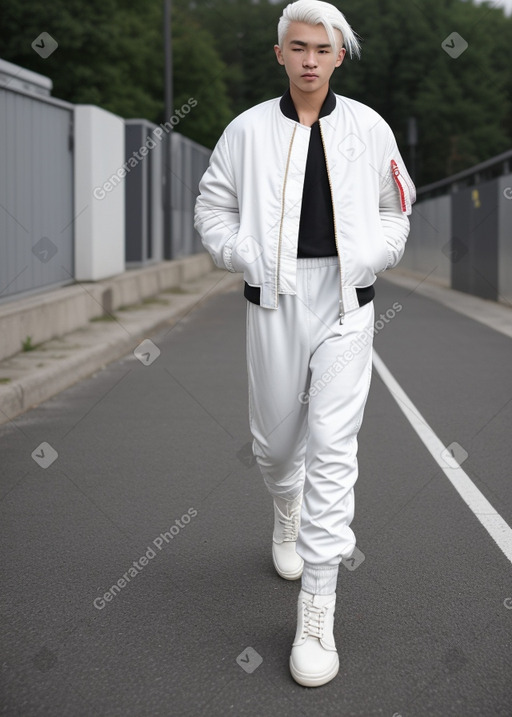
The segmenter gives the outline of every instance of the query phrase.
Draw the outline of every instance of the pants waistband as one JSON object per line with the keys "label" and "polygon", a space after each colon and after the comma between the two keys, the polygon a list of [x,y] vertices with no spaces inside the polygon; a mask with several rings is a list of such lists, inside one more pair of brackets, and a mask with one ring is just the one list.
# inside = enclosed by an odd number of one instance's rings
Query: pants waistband
{"label": "pants waistband", "polygon": [[[346,304],[346,310],[352,310],[358,306],[362,306],[371,301],[375,296],[375,290],[373,285],[360,288],[349,287],[344,289],[344,301]],[[260,305],[260,287],[255,287],[251,286],[246,282],[244,282],[244,295],[246,299],[252,303]],[[324,261],[330,257],[318,258],[298,259],[298,261],[309,262],[315,262]],[[317,263],[312,266],[323,266]],[[337,257],[333,258],[337,261]],[[305,266],[301,268],[309,268]]]}
{"label": "pants waistband", "polygon": [[301,258],[297,258],[297,270],[316,268],[339,264],[339,260],[338,256],[329,256],[325,257]]}

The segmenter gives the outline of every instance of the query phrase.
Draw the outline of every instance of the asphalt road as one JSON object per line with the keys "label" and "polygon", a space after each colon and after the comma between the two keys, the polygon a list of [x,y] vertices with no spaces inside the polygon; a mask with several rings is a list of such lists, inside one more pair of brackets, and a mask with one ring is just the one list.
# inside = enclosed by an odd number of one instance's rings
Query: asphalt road
{"label": "asphalt road", "polygon": [[[275,574],[271,559],[272,505],[250,452],[245,361],[245,301],[238,290],[214,297],[174,327],[151,337],[160,354],[150,347],[146,366],[132,354],[0,428],[1,464],[0,520],[3,546],[2,607],[2,715],[57,717],[207,715],[411,717],[427,715],[512,716],[512,564],[460,497],[418,437],[380,377],[375,373],[360,438],[360,477],[356,486],[356,516],[353,524],[362,556],[356,568],[340,567],[335,631],[341,666],[338,678],[321,688],[305,689],[292,680],[288,668],[299,584],[286,582]],[[456,443],[467,454],[462,467],[508,525],[512,525],[512,412],[511,339],[416,293],[380,279],[375,316],[399,302],[401,309],[376,335],[375,350],[446,447]]]}

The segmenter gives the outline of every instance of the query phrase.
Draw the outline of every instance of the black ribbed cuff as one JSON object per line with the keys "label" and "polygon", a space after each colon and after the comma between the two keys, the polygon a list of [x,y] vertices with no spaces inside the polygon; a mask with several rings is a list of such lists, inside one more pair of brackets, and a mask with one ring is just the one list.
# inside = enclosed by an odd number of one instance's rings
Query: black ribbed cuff
{"label": "black ribbed cuff", "polygon": [[[356,289],[359,305],[360,307],[368,303],[374,299],[375,293],[374,284],[369,286]],[[260,287],[251,286],[246,282],[244,282],[244,297],[252,303],[260,305]]]}

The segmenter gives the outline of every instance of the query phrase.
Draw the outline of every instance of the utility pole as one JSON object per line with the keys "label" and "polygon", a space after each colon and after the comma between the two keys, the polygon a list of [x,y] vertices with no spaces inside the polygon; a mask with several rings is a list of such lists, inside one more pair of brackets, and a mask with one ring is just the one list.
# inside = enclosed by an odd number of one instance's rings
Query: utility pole
{"label": "utility pole", "polygon": [[[168,260],[174,258],[174,251],[172,231],[171,179],[171,152],[172,130],[166,133],[164,148],[164,175],[165,179],[164,192],[164,233],[163,242],[164,258]],[[173,95],[173,78],[172,45],[171,4],[171,0],[164,0],[164,24],[163,22],[165,61],[165,122],[169,121],[172,115]]]}

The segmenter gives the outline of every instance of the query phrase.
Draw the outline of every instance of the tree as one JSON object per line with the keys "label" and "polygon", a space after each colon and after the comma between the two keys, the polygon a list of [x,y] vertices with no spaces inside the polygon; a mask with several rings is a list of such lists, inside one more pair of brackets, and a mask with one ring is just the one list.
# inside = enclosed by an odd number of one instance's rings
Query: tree
{"label": "tree", "polygon": [[178,108],[192,97],[197,101],[197,105],[183,123],[179,125],[179,132],[210,148],[215,144],[226,125],[234,117],[230,107],[225,78],[227,71],[225,63],[221,60],[215,48],[212,35],[190,20],[185,20],[184,16],[176,11],[176,20],[173,25],[175,71],[174,76],[174,106]]}
{"label": "tree", "polygon": [[[331,79],[332,89],[371,106],[390,123],[406,161],[408,157],[406,129],[407,117],[417,117],[419,132],[417,184],[434,181],[507,149],[512,142],[512,66],[509,59],[512,42],[512,19],[491,4],[476,5],[470,0],[344,0],[343,11],[362,39],[362,59],[347,58]],[[0,34],[5,58],[53,78],[55,96],[74,102],[98,104],[124,117],[144,117],[157,123],[165,121],[163,91],[162,0],[68,0],[54,0],[46,6],[33,0],[20,4],[15,0],[5,0]],[[276,24],[288,0],[275,4],[267,0],[173,0],[174,80],[176,110],[193,97],[198,103],[179,125],[179,131],[211,148],[230,118],[263,100],[282,95],[288,84],[284,69],[275,62]],[[44,61],[29,46],[44,28],[60,43],[57,51]],[[441,43],[455,31],[469,44],[457,58],[447,54]]]}
{"label": "tree", "polygon": [[[110,99],[110,89],[119,83],[122,77],[120,64],[118,64],[119,28],[113,20],[116,15],[116,0],[93,0],[86,4],[78,0],[59,0],[46,4],[32,0],[22,4],[12,0],[3,0],[1,38],[3,50],[2,57],[21,66],[50,77],[54,84],[53,95],[77,103],[103,104]],[[46,59],[42,59],[31,47],[32,42],[43,30],[47,32],[58,42],[58,49]]]}
{"label": "tree", "polygon": [[[475,164],[508,149],[512,138],[505,128],[505,122],[510,113],[510,97],[506,92],[507,74],[497,68],[492,41],[485,29],[485,22],[491,20],[489,14],[492,10],[467,3],[455,2],[443,11],[438,8],[436,30],[430,49],[431,62],[422,84],[418,89],[414,104],[419,121],[419,131],[421,139],[422,178],[424,183],[437,180]],[[463,48],[462,40],[443,41],[455,31],[469,44],[459,56],[451,55],[442,48],[458,43],[454,50]]]}
{"label": "tree", "polygon": [[[164,111],[164,74],[162,0],[150,0],[143,5],[132,0],[56,0],[46,5],[34,0],[21,5],[14,0],[3,0],[3,14],[0,35],[4,58],[21,66],[48,76],[54,81],[53,95],[76,104],[95,104],[125,118],[145,118],[156,123],[165,122]],[[175,13],[173,20],[175,105],[178,110],[192,95],[199,103],[180,125],[180,132],[211,147],[232,115],[224,81],[225,68],[214,48],[214,42],[209,33],[190,22],[182,13]],[[31,43],[40,33],[43,27],[59,44],[57,50],[45,60],[31,48]]]}

